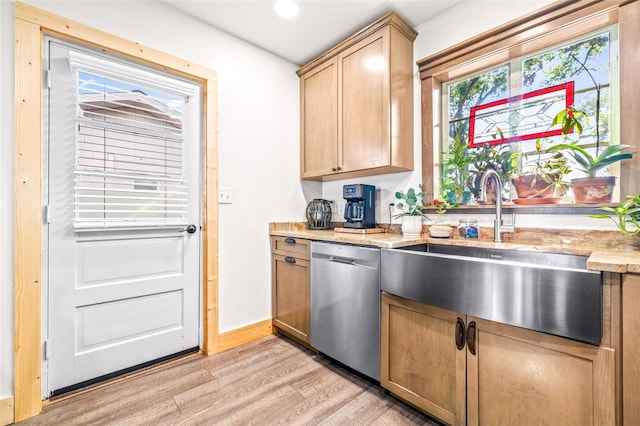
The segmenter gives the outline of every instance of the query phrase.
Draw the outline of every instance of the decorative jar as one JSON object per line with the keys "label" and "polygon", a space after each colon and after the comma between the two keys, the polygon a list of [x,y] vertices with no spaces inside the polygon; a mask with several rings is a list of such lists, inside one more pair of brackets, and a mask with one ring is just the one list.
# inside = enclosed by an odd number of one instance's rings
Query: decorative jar
{"label": "decorative jar", "polygon": [[306,210],[306,216],[310,230],[323,230],[330,229],[331,225],[332,212],[331,201],[320,199],[314,199],[308,203]]}
{"label": "decorative jar", "polygon": [[458,227],[458,236],[465,238],[479,238],[480,230],[476,219],[460,219]]}

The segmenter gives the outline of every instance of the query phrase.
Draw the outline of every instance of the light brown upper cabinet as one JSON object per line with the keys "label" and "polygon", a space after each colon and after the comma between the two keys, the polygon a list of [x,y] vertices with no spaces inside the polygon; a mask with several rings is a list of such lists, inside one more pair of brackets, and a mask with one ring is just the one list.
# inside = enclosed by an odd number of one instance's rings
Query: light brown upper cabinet
{"label": "light brown upper cabinet", "polygon": [[413,170],[413,43],[418,33],[392,12],[298,70],[301,98],[301,175],[302,179],[331,180]]}

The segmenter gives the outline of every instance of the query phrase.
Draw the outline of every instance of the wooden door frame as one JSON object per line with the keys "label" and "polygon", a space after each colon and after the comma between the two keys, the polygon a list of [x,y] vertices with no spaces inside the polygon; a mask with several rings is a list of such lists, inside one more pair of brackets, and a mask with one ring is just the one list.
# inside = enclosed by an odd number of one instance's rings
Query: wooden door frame
{"label": "wooden door frame", "polygon": [[14,303],[14,422],[39,414],[42,408],[42,357],[41,312],[43,207],[42,192],[43,113],[42,88],[43,37],[47,35],[84,45],[162,70],[166,70],[186,77],[201,84],[203,89],[203,139],[202,156],[203,178],[202,187],[203,231],[203,353],[210,355],[219,351],[218,320],[218,207],[217,203],[218,179],[218,130],[217,117],[218,79],[215,71],[64,18],[21,3],[15,2],[15,126],[14,130],[15,150]]}

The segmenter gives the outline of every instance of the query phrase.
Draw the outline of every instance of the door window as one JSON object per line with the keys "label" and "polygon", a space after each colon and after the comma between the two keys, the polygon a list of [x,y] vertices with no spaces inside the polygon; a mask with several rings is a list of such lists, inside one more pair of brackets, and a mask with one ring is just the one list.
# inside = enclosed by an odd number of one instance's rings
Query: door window
{"label": "door window", "polygon": [[124,65],[71,51],[70,62],[76,77],[76,112],[74,190],[74,226],[75,230],[103,228],[182,226],[187,224],[187,196],[183,157],[184,135],[184,108],[193,93],[192,88],[185,82]]}

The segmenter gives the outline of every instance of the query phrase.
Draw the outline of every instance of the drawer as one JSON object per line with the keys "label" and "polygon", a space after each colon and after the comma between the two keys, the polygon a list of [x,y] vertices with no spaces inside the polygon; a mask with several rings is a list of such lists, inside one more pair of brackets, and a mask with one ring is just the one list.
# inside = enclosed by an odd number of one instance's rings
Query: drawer
{"label": "drawer", "polygon": [[271,239],[271,245],[272,253],[295,257],[297,258],[309,260],[310,258],[310,240],[291,237],[272,236]]}

